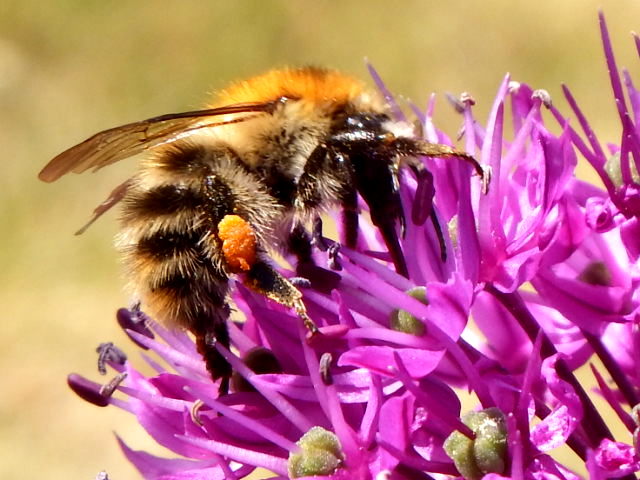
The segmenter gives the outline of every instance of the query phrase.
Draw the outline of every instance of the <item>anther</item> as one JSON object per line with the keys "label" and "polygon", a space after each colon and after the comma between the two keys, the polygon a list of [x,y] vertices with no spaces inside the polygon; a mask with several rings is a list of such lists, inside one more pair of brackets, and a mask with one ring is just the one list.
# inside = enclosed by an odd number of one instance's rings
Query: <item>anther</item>
{"label": "anther", "polygon": [[106,342],[104,343],[100,343],[96,350],[98,354],[98,370],[101,375],[106,375],[106,364],[124,365],[127,359],[126,354],[111,342]]}
{"label": "anther", "polygon": [[92,381],[78,374],[70,374],[67,378],[67,383],[73,392],[81,398],[89,403],[93,404],[100,407],[106,407],[110,403],[109,398],[103,396],[100,392],[102,385]]}
{"label": "anther", "polygon": [[475,101],[471,94],[467,92],[463,92],[457,97],[451,93],[447,93],[446,96],[447,100],[457,113],[461,114],[464,113],[466,107],[475,105]]}
{"label": "anther", "polygon": [[126,373],[121,373],[115,377],[108,383],[104,385],[94,382],[78,374],[70,374],[67,378],[67,383],[71,390],[84,400],[97,406],[104,407],[110,405],[110,399],[115,390],[126,377]]}
{"label": "anther", "polygon": [[124,380],[127,376],[127,372],[122,372],[117,375],[111,380],[100,388],[99,393],[106,398],[110,398],[118,387]]}
{"label": "anther", "polygon": [[326,385],[333,385],[333,380],[331,372],[331,364],[333,360],[331,353],[326,352],[322,354],[319,363],[319,371],[322,381]]}
{"label": "anther", "polygon": [[515,93],[520,89],[521,83],[516,81],[510,81],[507,88],[508,88],[508,92],[511,94]]}
{"label": "anther", "polygon": [[551,108],[552,104],[551,96],[547,90],[541,89],[539,89],[534,91],[532,95],[532,99],[536,99],[540,100],[543,105],[547,108]]}
{"label": "anther", "polygon": [[465,105],[469,105],[472,106],[476,104],[476,102],[472,95],[468,92],[462,92],[460,96],[460,102]]}
{"label": "anther", "polygon": [[200,417],[200,411],[204,405],[203,401],[199,399],[197,399],[193,404],[190,410],[190,416],[193,422],[194,423],[201,427],[203,426],[203,423]]}
{"label": "anther", "polygon": [[288,279],[290,283],[296,287],[297,288],[311,288],[312,284],[310,280],[304,277],[296,276],[297,277],[292,277]]}

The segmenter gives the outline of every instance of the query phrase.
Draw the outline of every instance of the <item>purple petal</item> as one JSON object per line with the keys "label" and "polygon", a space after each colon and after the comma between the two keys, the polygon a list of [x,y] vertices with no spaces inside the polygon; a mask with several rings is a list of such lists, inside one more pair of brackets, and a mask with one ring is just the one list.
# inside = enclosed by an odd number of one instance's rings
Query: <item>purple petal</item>
{"label": "purple petal", "polygon": [[540,451],[545,452],[563,445],[576,426],[577,420],[569,414],[569,409],[565,406],[561,406],[556,409],[541,422],[534,427],[531,433],[531,441]]}
{"label": "purple petal", "polygon": [[[282,374],[267,374],[254,377],[254,383],[263,384],[269,388],[293,399],[307,401],[315,401],[315,393],[311,380],[308,376],[301,376]],[[358,369],[342,374],[332,375],[333,383],[336,387],[341,403],[364,403],[369,401],[370,372],[365,369]],[[401,388],[401,382],[383,379],[382,386],[384,394],[389,395]]]}
{"label": "purple petal", "polygon": [[489,357],[497,360],[511,371],[519,371],[527,363],[531,352],[531,343],[528,337],[516,320],[494,296],[482,291],[476,298],[472,311],[476,324],[486,338],[486,342],[481,342],[477,348]]}
{"label": "purple petal", "polygon": [[367,63],[367,68],[378,89],[383,95],[389,106],[393,114],[396,119],[406,121],[406,117],[400,108],[395,99],[392,93],[388,89],[380,76],[371,64]]}
{"label": "purple petal", "polygon": [[560,379],[554,367],[556,359],[554,355],[543,362],[542,374],[546,378],[549,389],[559,403],[553,411],[532,430],[531,441],[540,451],[547,451],[563,444],[579,424],[582,418],[583,413],[581,401],[571,386],[565,381]]}
{"label": "purple petal", "polygon": [[368,396],[369,396],[365,412],[362,416],[360,427],[360,435],[363,441],[365,448],[369,448],[373,441],[374,441],[376,432],[379,427],[379,419],[383,393],[382,390],[382,383],[379,376],[369,373],[371,381]]}
{"label": "purple petal", "polygon": [[608,439],[604,439],[596,451],[595,460],[597,464],[605,473],[609,477],[618,478],[636,472],[640,469],[640,461],[633,446],[617,442],[612,441]]}
{"label": "purple petal", "polygon": [[393,353],[397,353],[401,358],[411,377],[415,379],[423,378],[434,370],[438,365],[444,354],[444,350],[432,351],[419,349],[403,348],[394,349],[390,347],[382,346],[365,346],[354,348],[344,353],[338,361],[338,365],[343,366],[352,366],[365,368],[374,373],[389,377],[394,375],[392,371],[396,364]]}
{"label": "purple petal", "polygon": [[242,463],[270,470],[275,473],[282,475],[287,475],[287,463],[286,459],[267,454],[261,452],[226,444],[212,440],[200,438],[189,437],[178,435],[178,440],[191,444],[199,449],[205,450]]}
{"label": "purple petal", "polygon": [[[400,451],[404,451],[409,445],[409,430],[413,417],[413,397],[407,393],[402,396],[389,399],[383,404],[380,414],[380,428],[379,435],[389,444]],[[382,452],[381,468],[391,470],[399,463],[399,459],[395,457],[387,452]]]}
{"label": "purple petal", "polygon": [[127,459],[135,466],[145,479],[149,480],[160,479],[194,479],[199,478],[224,479],[224,474],[220,467],[216,466],[216,461],[208,460],[197,461],[184,459],[172,458],[171,459],[158,457],[142,451],[133,450],[127,446],[125,442],[119,437],[116,438]]}
{"label": "purple petal", "polygon": [[623,243],[632,261],[637,261],[640,256],[640,223],[638,218],[632,218],[622,224],[620,230],[620,235]]}

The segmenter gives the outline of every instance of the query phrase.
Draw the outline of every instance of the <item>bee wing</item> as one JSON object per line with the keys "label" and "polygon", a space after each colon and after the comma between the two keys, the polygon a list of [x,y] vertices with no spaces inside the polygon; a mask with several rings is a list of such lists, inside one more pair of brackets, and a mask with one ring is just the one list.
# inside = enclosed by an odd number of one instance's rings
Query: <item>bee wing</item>
{"label": "bee wing", "polygon": [[115,188],[105,200],[95,208],[91,217],[79,230],[75,232],[75,235],[81,235],[99,218],[105,213],[122,200],[125,196],[132,183],[132,179],[130,178]]}
{"label": "bee wing", "polygon": [[[232,123],[242,122],[254,117],[256,115],[241,115],[249,113],[270,113],[281,100],[263,103],[244,103],[209,109],[163,115],[105,130],[96,134],[54,157],[39,173],[39,178],[46,182],[53,182],[68,172],[81,173],[89,169],[96,170],[159,145],[169,143],[191,135],[201,129]],[[232,117],[207,121],[211,117],[218,117],[228,114]]]}

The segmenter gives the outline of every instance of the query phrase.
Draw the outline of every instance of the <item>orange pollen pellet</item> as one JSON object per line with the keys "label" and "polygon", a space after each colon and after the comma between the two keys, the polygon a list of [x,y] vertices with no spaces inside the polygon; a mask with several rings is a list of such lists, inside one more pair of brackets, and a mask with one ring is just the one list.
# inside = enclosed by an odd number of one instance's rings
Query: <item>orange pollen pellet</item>
{"label": "orange pollen pellet", "polygon": [[236,215],[227,215],[218,223],[218,236],[223,243],[222,250],[226,261],[230,269],[236,273],[245,272],[249,270],[256,260],[256,239],[255,234],[250,224],[240,217]]}

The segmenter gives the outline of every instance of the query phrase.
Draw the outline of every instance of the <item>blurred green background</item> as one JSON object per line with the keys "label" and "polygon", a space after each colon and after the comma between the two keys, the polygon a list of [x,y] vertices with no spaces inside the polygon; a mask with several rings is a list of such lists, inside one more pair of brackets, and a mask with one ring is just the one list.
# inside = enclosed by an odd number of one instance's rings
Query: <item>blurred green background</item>
{"label": "blurred green background", "polygon": [[[560,82],[568,83],[603,139],[617,141],[617,123],[598,33],[597,9],[601,1],[589,0],[490,1],[322,1],[318,0],[262,1],[209,1],[197,0],[138,2],[67,0],[45,2],[4,0],[0,5],[0,144],[2,149],[0,211],[2,234],[0,238],[0,372],[0,478],[93,479],[102,468],[108,470],[112,479],[138,478],[117,448],[112,432],[117,431],[135,448],[152,448],[131,417],[115,409],[98,409],[77,399],[65,386],[66,373],[74,370],[96,379],[94,346],[108,339],[129,346],[115,325],[114,313],[117,307],[128,304],[111,239],[116,231],[116,215],[110,213],[79,238],[72,233],[85,222],[94,206],[135,168],[135,161],[125,162],[96,174],[65,178],[51,186],[37,182],[36,173],[54,155],[101,129],[163,113],[199,108],[210,93],[233,79],[258,73],[273,66],[311,64],[331,66],[367,78],[363,60],[367,56],[393,91],[424,105],[430,93],[470,91],[476,99],[479,118],[484,119],[499,82],[507,70],[517,79],[548,90],[561,108]],[[628,66],[638,79],[638,61],[629,32],[640,27],[640,1],[607,1],[605,10],[620,64]],[[448,133],[455,134],[459,123],[440,95],[437,120]]]}

